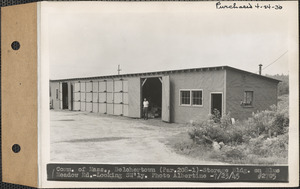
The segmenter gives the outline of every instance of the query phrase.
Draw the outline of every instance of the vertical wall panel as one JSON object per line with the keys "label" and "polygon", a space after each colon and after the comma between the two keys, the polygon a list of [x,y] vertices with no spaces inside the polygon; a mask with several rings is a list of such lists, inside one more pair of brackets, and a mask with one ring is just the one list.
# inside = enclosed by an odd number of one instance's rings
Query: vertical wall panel
{"label": "vertical wall panel", "polygon": [[93,103],[93,112],[96,113],[98,112],[98,105],[99,107],[98,103]]}
{"label": "vertical wall panel", "polygon": [[93,92],[98,92],[99,82],[97,81],[95,81],[92,83],[93,87]]}
{"label": "vertical wall panel", "polygon": [[123,108],[122,104],[114,104],[114,115],[122,115],[123,113],[122,108],[123,110]]}
{"label": "vertical wall panel", "polygon": [[107,103],[113,103],[113,93],[107,93]]}
{"label": "vertical wall panel", "polygon": [[92,92],[93,88],[92,86],[92,82],[87,82],[86,85],[86,92]]}
{"label": "vertical wall panel", "polygon": [[74,110],[76,111],[80,110],[80,102],[73,102],[74,106]]}
{"label": "vertical wall panel", "polygon": [[106,108],[106,104],[104,103],[99,103],[99,113],[107,113]]}
{"label": "vertical wall panel", "polygon": [[80,83],[78,83],[76,82],[74,86],[74,92],[79,92],[80,90]]}
{"label": "vertical wall panel", "polygon": [[98,102],[98,95],[99,97],[98,93],[93,93],[92,97],[93,95],[93,101],[94,103]]}
{"label": "vertical wall panel", "polygon": [[86,100],[86,97],[85,93],[80,93],[81,95],[80,101],[83,102],[87,101]]}
{"label": "vertical wall panel", "polygon": [[107,114],[112,115],[113,115],[113,104],[107,104]]}
{"label": "vertical wall panel", "polygon": [[107,92],[113,92],[113,88],[114,90],[113,85],[113,81],[111,80],[106,82],[107,86],[106,90],[107,88]]}
{"label": "vertical wall panel", "polygon": [[104,81],[100,81],[99,84],[99,92],[105,92],[106,90],[106,82]]}
{"label": "vertical wall panel", "polygon": [[121,93],[114,93],[114,103],[119,104],[123,102],[122,98],[123,99],[122,95],[123,97],[123,94]]}
{"label": "vertical wall panel", "polygon": [[62,97],[62,84],[60,81],[59,86],[59,109],[63,109],[63,105],[62,102],[63,104]]}
{"label": "vertical wall panel", "polygon": [[89,92],[87,92],[86,95],[86,102],[92,102],[93,99],[92,96],[93,93]]}
{"label": "vertical wall panel", "polygon": [[103,102],[102,103],[107,101],[106,98],[106,93],[99,93],[99,102]]}
{"label": "vertical wall panel", "polygon": [[85,82],[81,82],[83,83],[80,83],[80,90],[81,92],[85,92],[86,90],[85,89],[86,85],[85,87]]}
{"label": "vertical wall panel", "polygon": [[80,101],[80,97],[81,99],[80,94],[82,93],[75,92],[73,98],[75,99],[73,100],[77,102],[78,101]]}
{"label": "vertical wall panel", "polygon": [[163,76],[162,79],[163,80],[162,85],[162,120],[166,122],[170,122],[170,80],[169,76]]}
{"label": "vertical wall panel", "polygon": [[93,103],[87,102],[86,105],[86,111],[88,112],[92,112],[93,108]]}
{"label": "vertical wall panel", "polygon": [[123,105],[123,116],[128,116],[128,105],[124,104]]}
{"label": "vertical wall panel", "polygon": [[139,77],[135,77],[137,78],[129,78],[128,81],[128,105],[129,103],[128,110],[128,116],[131,117],[141,117],[141,82]]}
{"label": "vertical wall panel", "polygon": [[123,89],[122,84],[122,80],[115,80],[114,83],[114,90],[115,92],[119,92],[123,91],[122,87]]}
{"label": "vertical wall panel", "polygon": [[51,96],[51,101],[53,109],[57,110],[57,108],[58,110],[60,106],[59,97],[59,83],[57,82],[50,82],[51,90],[52,98]]}
{"label": "vertical wall panel", "polygon": [[127,81],[123,81],[123,92],[128,92],[128,81],[126,80]]}
{"label": "vertical wall panel", "polygon": [[123,102],[124,104],[128,104],[128,93],[123,93]]}
{"label": "vertical wall panel", "polygon": [[80,105],[80,110],[82,111],[86,111],[85,106],[85,102],[81,102]]}

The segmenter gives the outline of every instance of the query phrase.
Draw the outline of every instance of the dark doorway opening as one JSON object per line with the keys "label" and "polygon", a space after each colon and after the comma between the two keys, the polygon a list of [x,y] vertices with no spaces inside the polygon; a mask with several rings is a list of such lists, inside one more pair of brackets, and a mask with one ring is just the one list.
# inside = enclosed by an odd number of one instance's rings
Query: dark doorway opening
{"label": "dark doorway opening", "polygon": [[74,91],[74,86],[72,83],[70,86],[71,93],[70,91],[70,99],[71,97],[70,102],[70,107],[72,111],[73,109],[73,105],[74,99],[73,95]]}
{"label": "dark doorway opening", "polygon": [[68,109],[68,84],[66,83],[62,83],[62,106],[63,104],[62,109]]}
{"label": "dark doorway opening", "polygon": [[[160,78],[155,77],[157,78],[146,78],[142,80],[142,99],[143,101],[145,97],[148,100],[149,104],[148,113],[148,117],[151,118],[159,118],[161,117],[162,101],[162,83],[160,79]],[[143,102],[142,105],[143,107]]]}
{"label": "dark doorway opening", "polygon": [[214,114],[216,109],[217,110],[218,110],[220,114],[221,117],[222,115],[222,94],[218,93],[214,94],[211,94],[211,114]]}

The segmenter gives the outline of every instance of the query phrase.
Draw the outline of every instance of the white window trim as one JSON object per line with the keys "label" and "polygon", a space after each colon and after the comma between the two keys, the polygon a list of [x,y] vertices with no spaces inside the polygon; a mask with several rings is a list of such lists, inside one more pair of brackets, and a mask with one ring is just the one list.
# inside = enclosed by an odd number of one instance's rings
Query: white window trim
{"label": "white window trim", "polygon": [[[191,94],[190,92],[191,98],[191,106],[199,107],[203,107],[203,89],[191,89]],[[202,93],[202,100],[201,98],[202,104],[200,105],[193,105],[192,102],[193,98],[192,100],[192,92],[194,91],[201,91]]]}
{"label": "white window trim", "polygon": [[[179,105],[182,106],[191,106],[191,94],[190,89],[180,89],[179,92]],[[181,92],[183,91],[189,91],[190,93],[190,103],[188,104],[182,104],[181,101]]]}
{"label": "white window trim", "polygon": [[[203,107],[203,98],[204,100],[203,95],[203,89],[180,89],[179,92],[179,106],[188,107]],[[193,105],[192,102],[193,98],[192,100],[192,91],[201,91],[202,93],[202,104],[200,105]],[[181,91],[189,91],[190,93],[190,103],[188,104],[182,104],[181,101]]]}

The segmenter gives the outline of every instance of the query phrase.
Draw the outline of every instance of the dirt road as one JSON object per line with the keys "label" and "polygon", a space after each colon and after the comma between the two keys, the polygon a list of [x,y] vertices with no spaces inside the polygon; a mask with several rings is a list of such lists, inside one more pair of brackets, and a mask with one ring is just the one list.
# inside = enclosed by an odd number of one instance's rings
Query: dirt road
{"label": "dirt road", "polygon": [[51,111],[51,161],[56,162],[78,162],[82,163],[86,162],[101,163],[124,163],[128,164],[133,163],[140,163],[185,164],[220,164],[216,162],[204,162],[200,160],[177,154],[171,148],[167,146],[168,138],[172,137],[185,130],[184,125],[178,124],[174,124],[165,123],[160,120],[146,120],[122,117],[80,112],[60,111]]}

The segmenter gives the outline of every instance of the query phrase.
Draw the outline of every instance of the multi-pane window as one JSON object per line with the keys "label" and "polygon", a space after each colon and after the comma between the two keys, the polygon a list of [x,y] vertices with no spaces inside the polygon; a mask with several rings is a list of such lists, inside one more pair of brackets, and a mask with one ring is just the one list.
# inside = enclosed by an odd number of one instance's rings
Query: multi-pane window
{"label": "multi-pane window", "polygon": [[187,105],[198,106],[202,106],[203,99],[202,96],[202,90],[190,90],[184,89],[186,90],[180,90],[180,105]]}
{"label": "multi-pane window", "polygon": [[253,91],[245,91],[244,94],[244,105],[252,106],[253,104]]}
{"label": "multi-pane window", "polygon": [[192,105],[202,105],[202,91],[198,90],[200,91],[192,91]]}
{"label": "multi-pane window", "polygon": [[184,90],[180,91],[180,97],[181,105],[190,105],[190,91],[189,91]]}

